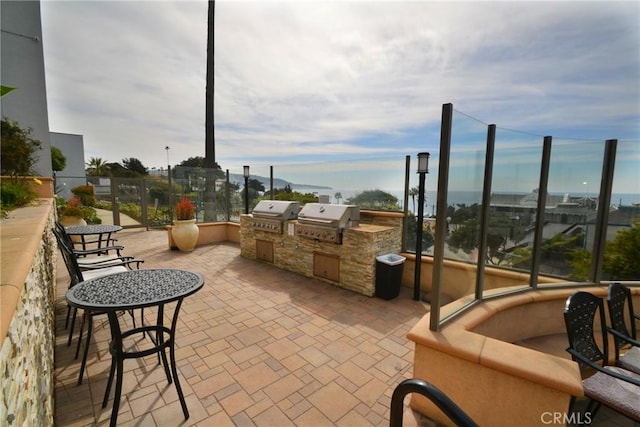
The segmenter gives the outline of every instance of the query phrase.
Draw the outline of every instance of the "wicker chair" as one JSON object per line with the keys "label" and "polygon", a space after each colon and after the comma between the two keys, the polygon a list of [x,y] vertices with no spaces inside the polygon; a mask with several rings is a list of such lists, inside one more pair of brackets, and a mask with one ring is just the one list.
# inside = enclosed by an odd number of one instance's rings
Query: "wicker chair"
{"label": "wicker chair", "polygon": [[634,372],[640,375],[640,342],[637,338],[636,323],[636,319],[640,319],[640,315],[635,314],[630,289],[619,283],[609,285],[607,296],[607,300],[610,322],[609,332],[614,336],[616,365],[620,367]]}
{"label": "wicker chair", "polygon": [[[564,312],[564,317],[569,343],[567,350],[578,363],[584,376],[593,373],[582,381],[585,396],[590,399],[586,412],[594,419],[600,406],[604,405],[621,414],[635,421],[640,423],[640,375],[615,366],[607,366],[608,360],[608,344],[604,305],[602,299],[587,292],[580,291],[571,295],[567,300]],[[596,338],[596,332],[601,334],[602,349],[598,344]],[[597,319],[601,331],[596,331],[594,326]],[[574,397],[570,410],[573,409]]]}

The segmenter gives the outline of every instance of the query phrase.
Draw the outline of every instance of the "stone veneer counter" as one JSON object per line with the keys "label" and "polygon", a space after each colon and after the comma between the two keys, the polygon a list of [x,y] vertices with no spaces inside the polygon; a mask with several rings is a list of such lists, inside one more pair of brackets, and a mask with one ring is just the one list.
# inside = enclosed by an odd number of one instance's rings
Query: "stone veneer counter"
{"label": "stone veneer counter", "polygon": [[387,253],[399,253],[401,246],[402,215],[389,225],[363,224],[343,230],[342,245],[296,236],[294,232],[296,220],[285,221],[283,234],[272,233],[254,229],[252,225],[252,215],[242,215],[240,220],[241,228],[240,233],[241,255],[247,258],[273,263],[274,266],[306,276],[316,278],[367,296],[373,296],[375,292],[375,276],[376,256]]}

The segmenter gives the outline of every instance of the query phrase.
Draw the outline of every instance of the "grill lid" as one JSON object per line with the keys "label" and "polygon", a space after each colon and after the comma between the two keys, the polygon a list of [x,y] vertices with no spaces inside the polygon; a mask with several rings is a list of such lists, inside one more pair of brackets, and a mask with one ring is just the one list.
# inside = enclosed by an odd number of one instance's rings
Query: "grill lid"
{"label": "grill lid", "polygon": [[299,203],[294,201],[261,200],[255,207],[252,212],[254,217],[269,218],[285,221],[297,218],[299,210]]}
{"label": "grill lid", "polygon": [[342,205],[318,203],[306,203],[297,216],[300,224],[308,224],[341,229],[359,225],[360,214],[359,207],[354,205]]}

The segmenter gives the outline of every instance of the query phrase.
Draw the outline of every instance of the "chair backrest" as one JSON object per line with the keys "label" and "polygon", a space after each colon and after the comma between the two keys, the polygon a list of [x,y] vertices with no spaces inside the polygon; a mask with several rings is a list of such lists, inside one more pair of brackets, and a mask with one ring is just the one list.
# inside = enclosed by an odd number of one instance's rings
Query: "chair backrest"
{"label": "chair backrest", "polygon": [[84,280],[82,273],[72,249],[65,240],[65,233],[63,228],[62,232],[57,226],[53,230],[56,239],[71,280],[70,287]]}
{"label": "chair backrest", "polygon": [[73,249],[74,248],[74,244],[72,239],[71,238],[67,233],[65,228],[60,222],[56,221],[55,224],[55,230],[57,230],[60,235],[60,237],[64,239],[64,240],[67,244],[67,246]]}
{"label": "chair backrest", "polygon": [[[633,304],[630,290],[625,286],[619,283],[609,284],[607,298],[611,328],[623,335],[631,338],[635,340],[637,339]],[[627,344],[627,342],[614,335],[616,346],[619,349]],[[627,310],[627,319],[625,319],[625,305]]]}
{"label": "chair backrest", "polygon": [[[601,362],[603,366],[607,364],[608,345],[606,325],[603,299],[582,290],[574,293],[567,299],[564,312],[564,319],[569,342],[569,347],[593,362]],[[602,349],[598,344],[596,340],[595,320],[596,314],[599,315],[599,319],[602,336]]]}

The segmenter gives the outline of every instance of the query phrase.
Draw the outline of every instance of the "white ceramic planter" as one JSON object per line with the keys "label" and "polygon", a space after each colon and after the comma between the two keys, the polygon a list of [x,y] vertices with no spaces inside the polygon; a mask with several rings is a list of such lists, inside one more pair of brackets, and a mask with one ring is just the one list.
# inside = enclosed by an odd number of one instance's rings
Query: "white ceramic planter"
{"label": "white ceramic planter", "polygon": [[194,250],[198,240],[199,229],[194,218],[190,220],[174,220],[174,226],[171,230],[172,235],[171,235],[174,242],[180,251],[189,252]]}

